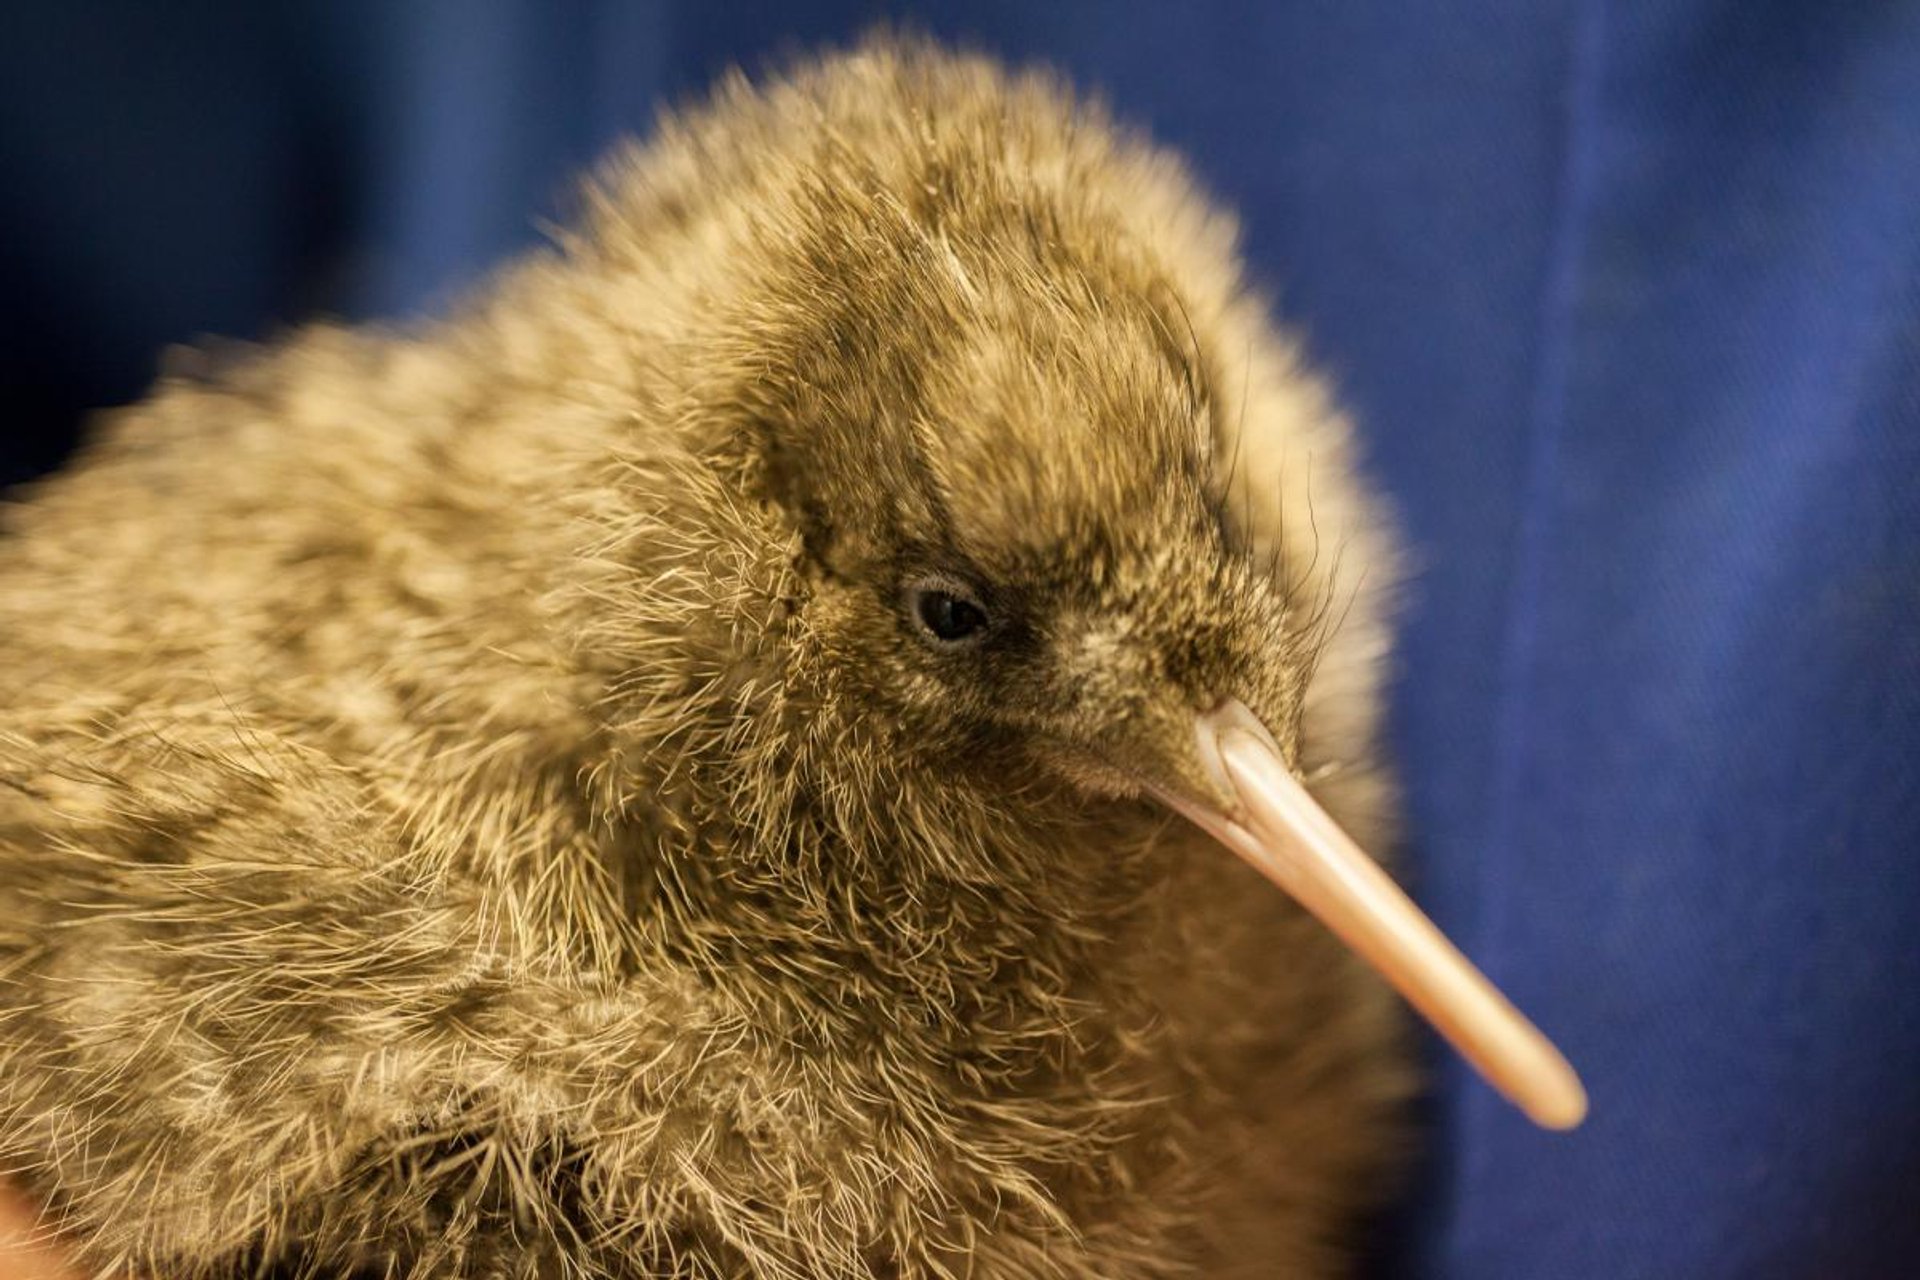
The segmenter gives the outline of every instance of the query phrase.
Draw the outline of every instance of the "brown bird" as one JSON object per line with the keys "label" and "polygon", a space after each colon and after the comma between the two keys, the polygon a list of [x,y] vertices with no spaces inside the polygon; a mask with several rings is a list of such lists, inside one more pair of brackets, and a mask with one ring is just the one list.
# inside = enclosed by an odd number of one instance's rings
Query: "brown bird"
{"label": "brown bird", "polygon": [[1390,788],[1374,755],[1393,539],[1357,476],[1345,421],[1242,283],[1231,228],[1180,168],[1041,76],[884,37],[755,88],[737,78],[599,174],[575,227],[447,319],[410,333],[314,327],[264,351],[207,357],[116,418],[74,468],[7,509],[0,547],[0,1158],[89,1270],[178,1276],[1086,1278],[1337,1275],[1357,1217],[1387,1186],[1410,1076],[1391,999],[1327,930],[1259,878],[1276,878],[1400,984],[1543,1123],[1572,1124],[1583,1105],[1571,1074],[1331,825],[1374,847],[1389,837]]}

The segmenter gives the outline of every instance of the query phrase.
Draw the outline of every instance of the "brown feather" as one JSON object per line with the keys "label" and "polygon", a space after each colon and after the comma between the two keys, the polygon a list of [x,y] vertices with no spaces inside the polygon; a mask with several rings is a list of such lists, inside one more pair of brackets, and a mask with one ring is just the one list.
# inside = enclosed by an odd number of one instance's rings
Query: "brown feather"
{"label": "brown feather", "polygon": [[[1231,228],[1175,163],[1051,80],[885,36],[753,88],[737,78],[600,173],[577,226],[447,319],[411,333],[312,327],[271,348],[180,373],[109,424],[77,465],[4,511],[0,573],[0,1157],[91,1267],[154,1275],[1142,1278],[1336,1275],[1391,1166],[1407,1079],[1393,1006],[1324,932],[1221,851],[1136,796],[1090,757],[1114,723],[1154,732],[1167,690],[1231,685],[1285,736],[1321,799],[1362,839],[1388,838],[1391,791],[1373,757],[1392,539],[1355,473],[1346,424],[1242,283]],[[1012,656],[943,665],[899,613],[902,575],[958,567],[1001,590],[1027,622]]]}

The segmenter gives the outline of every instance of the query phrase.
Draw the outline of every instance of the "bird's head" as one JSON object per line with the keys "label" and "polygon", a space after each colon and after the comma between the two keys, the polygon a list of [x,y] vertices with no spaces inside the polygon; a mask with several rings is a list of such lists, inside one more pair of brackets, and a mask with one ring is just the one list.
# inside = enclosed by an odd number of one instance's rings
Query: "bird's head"
{"label": "bird's head", "polygon": [[1198,317],[1154,257],[1097,216],[964,189],[969,177],[936,167],[936,179],[914,185],[843,171],[806,190],[755,259],[771,264],[734,329],[721,407],[750,490],[786,524],[799,551],[789,659],[888,761],[890,775],[988,809],[1014,794],[1060,797],[1076,806],[1157,806],[1176,811],[1281,884],[1396,983],[1540,1121],[1573,1124],[1585,1103],[1568,1068],[1325,814],[1297,779],[1305,701],[1328,622],[1328,595],[1290,590],[1287,568],[1251,535],[1246,506],[1271,497],[1234,486],[1235,443],[1237,407],[1213,393],[1234,354],[1209,349],[1207,301]]}
{"label": "bird's head", "polygon": [[833,663],[832,684],[872,714],[902,761],[990,787],[1044,779],[1090,798],[1176,793],[1222,806],[1231,803],[1207,725],[1255,725],[1270,748],[1292,761],[1326,599],[1299,599],[1233,514],[1230,455],[1210,392],[1211,373],[1178,295],[1144,263],[1109,250],[1090,260],[1030,227],[927,226],[912,210],[873,201],[850,231],[845,197],[836,197],[832,245],[794,255],[815,268],[782,272],[790,305],[759,307],[775,319],[748,339],[756,360],[748,415],[757,481],[801,534],[808,645]]}

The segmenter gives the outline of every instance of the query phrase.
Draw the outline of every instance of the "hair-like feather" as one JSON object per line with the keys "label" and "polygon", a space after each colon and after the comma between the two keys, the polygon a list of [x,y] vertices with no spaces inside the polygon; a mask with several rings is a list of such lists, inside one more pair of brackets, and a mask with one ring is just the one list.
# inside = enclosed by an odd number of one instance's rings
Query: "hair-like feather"
{"label": "hair-like feather", "polygon": [[[1406,1076],[1387,999],[1326,934],[1249,871],[1088,764],[1079,748],[1111,723],[1154,724],[1144,685],[1237,674],[1325,803],[1362,838],[1385,839],[1390,791],[1372,757],[1391,539],[1354,473],[1346,424],[1241,283],[1231,229],[1180,168],[1049,79],[884,36],[754,88],[738,77],[598,175],[577,226],[446,319],[409,333],[312,327],[269,349],[181,371],[107,427],[73,468],[5,510],[0,547],[0,1158],[91,1268],[153,1275],[1139,1278],[1332,1275],[1389,1168]],[[1015,596],[1032,623],[1021,660],[947,678],[899,619],[901,574],[959,564]]]}

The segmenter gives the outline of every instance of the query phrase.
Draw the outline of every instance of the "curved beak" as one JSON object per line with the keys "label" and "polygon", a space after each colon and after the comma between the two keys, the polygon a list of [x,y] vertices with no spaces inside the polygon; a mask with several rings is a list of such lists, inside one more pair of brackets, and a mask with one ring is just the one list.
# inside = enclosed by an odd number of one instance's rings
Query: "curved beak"
{"label": "curved beak", "polygon": [[1289,893],[1391,983],[1497,1089],[1540,1126],[1560,1130],[1576,1127],[1586,1115],[1587,1095],[1568,1061],[1453,945],[1368,855],[1339,828],[1293,776],[1268,731],[1242,703],[1231,699],[1196,722],[1200,761],[1226,805],[1149,781],[1147,789]]}

